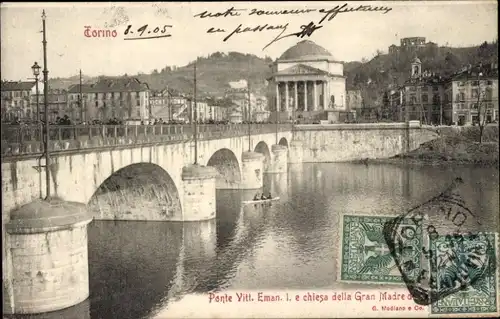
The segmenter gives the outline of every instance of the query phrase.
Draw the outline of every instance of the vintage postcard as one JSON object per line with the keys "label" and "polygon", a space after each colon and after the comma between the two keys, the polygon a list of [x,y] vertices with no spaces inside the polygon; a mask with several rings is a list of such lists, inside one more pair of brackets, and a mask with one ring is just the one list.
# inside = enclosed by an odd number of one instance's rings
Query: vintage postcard
{"label": "vintage postcard", "polygon": [[0,5],[3,319],[308,318],[389,318],[496,317],[500,315],[498,35],[497,1],[267,1],[24,3],[4,2]]}

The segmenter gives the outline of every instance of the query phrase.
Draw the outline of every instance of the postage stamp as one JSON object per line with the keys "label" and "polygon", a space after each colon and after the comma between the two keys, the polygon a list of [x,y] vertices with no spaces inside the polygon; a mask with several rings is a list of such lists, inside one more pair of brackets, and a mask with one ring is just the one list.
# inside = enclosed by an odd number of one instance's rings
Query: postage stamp
{"label": "postage stamp", "polygon": [[[465,202],[457,189],[463,181],[457,177],[447,189],[437,196],[410,211],[387,222],[383,228],[384,237],[403,280],[416,303],[422,305],[429,305],[456,293],[474,286],[486,278],[491,260],[488,254],[484,254],[479,257],[475,252],[481,243],[481,251],[490,252],[492,248],[491,238],[480,231],[468,231],[478,228],[479,221],[474,214],[466,207]],[[400,232],[401,226],[409,222],[414,225],[422,228],[422,245],[418,248],[407,245]],[[413,258],[408,258],[408,250],[420,255],[420,264],[416,264]],[[446,258],[450,259],[447,265],[453,265],[446,268],[446,274],[443,278],[442,262],[446,262]],[[473,264],[475,269],[472,273],[467,267]],[[448,254],[441,251],[446,247]],[[415,269],[420,273],[415,277]]]}
{"label": "postage stamp", "polygon": [[[349,282],[400,284],[404,283],[401,274],[385,240],[383,232],[384,224],[393,219],[393,216],[373,216],[351,215],[343,215],[342,226],[342,244],[340,273],[338,277],[340,281]],[[421,252],[420,254],[417,248],[422,246],[422,228],[416,225],[410,220],[402,220],[398,227],[404,242],[408,246],[414,247],[417,249],[407,250],[405,257],[413,261],[416,265],[420,265]],[[421,270],[417,267],[408,273],[408,276],[414,280]]]}
{"label": "postage stamp", "polygon": [[[431,305],[431,314],[475,314],[498,313],[498,236],[494,233],[481,233],[472,235],[454,236],[441,236],[430,240],[430,249],[436,253],[431,260],[432,277],[436,279],[435,288],[438,292],[453,289],[457,286],[457,282],[463,279],[470,281],[470,285],[465,285],[460,291],[438,300]],[[463,272],[462,276],[456,275]]]}

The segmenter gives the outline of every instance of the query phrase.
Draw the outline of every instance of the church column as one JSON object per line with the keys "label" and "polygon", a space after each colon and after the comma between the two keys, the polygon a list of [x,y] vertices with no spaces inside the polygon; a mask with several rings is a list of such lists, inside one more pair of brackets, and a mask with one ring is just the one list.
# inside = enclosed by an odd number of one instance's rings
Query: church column
{"label": "church column", "polygon": [[318,103],[317,88],[317,81],[314,81],[313,84],[314,93],[313,104],[313,111],[317,111],[318,107]]}
{"label": "church column", "polygon": [[279,82],[276,82],[276,112],[279,112],[280,110],[280,101],[279,86]]}
{"label": "church column", "polygon": [[298,83],[296,80],[294,83],[294,101],[295,105],[291,107],[294,107],[295,108],[295,112],[298,108]]}
{"label": "church column", "polygon": [[284,82],[285,84],[285,104],[286,110],[288,113],[289,109],[289,82]]}
{"label": "church column", "polygon": [[308,110],[308,106],[307,103],[308,105],[307,89],[307,81],[304,81],[304,111],[307,111]]}
{"label": "church column", "polygon": [[328,82],[324,81],[322,83],[323,93],[324,105],[323,109],[328,109],[328,100],[327,87],[327,83]]}

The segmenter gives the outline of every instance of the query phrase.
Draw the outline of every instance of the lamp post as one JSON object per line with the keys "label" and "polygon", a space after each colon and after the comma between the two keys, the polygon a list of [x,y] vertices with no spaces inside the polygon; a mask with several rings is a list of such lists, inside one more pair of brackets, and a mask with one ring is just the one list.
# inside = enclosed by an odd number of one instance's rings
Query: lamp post
{"label": "lamp post", "polygon": [[39,92],[38,81],[38,77],[40,73],[40,67],[37,62],[34,62],[34,65],[30,68],[32,68],[33,74],[35,76],[36,96],[36,120],[38,124],[40,121],[39,102]]}
{"label": "lamp post", "polygon": [[247,82],[248,96],[247,117],[248,125],[248,151],[251,152],[251,104],[250,81],[249,78]]}
{"label": "lamp post", "polygon": [[48,80],[47,57],[47,52],[46,29],[46,17],[44,9],[42,13],[43,35],[43,51],[44,67],[43,71],[44,91],[44,105],[45,129],[46,129],[44,142],[45,156],[46,161],[45,165],[46,171],[46,200],[50,199],[50,165],[49,142],[49,127],[48,104]]}
{"label": "lamp post", "polygon": [[197,116],[197,88],[196,67],[196,62],[195,60],[194,67],[194,92],[193,96],[194,108],[194,118],[193,122],[194,124],[194,165],[198,164],[197,160],[198,154],[198,137]]}

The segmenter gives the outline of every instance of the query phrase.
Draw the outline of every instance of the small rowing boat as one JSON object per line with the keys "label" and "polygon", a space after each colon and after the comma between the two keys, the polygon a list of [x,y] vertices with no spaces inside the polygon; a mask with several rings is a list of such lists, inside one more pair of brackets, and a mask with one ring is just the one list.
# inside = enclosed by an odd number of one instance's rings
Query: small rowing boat
{"label": "small rowing boat", "polygon": [[246,205],[249,204],[253,204],[266,203],[279,200],[281,198],[279,197],[275,197],[270,199],[252,200],[242,201],[242,204]]}

